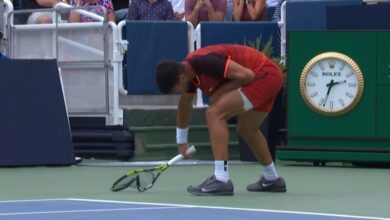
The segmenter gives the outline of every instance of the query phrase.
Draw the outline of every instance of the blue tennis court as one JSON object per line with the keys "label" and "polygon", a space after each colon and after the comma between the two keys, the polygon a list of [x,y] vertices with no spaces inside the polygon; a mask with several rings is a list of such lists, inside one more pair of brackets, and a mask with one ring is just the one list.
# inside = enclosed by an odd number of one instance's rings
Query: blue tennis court
{"label": "blue tennis court", "polygon": [[297,212],[270,210],[217,207],[212,207],[188,205],[163,204],[155,203],[142,203],[101,200],[71,199],[49,199],[47,200],[26,200],[4,201],[0,202],[0,219],[9,220],[44,220],[48,219],[67,220],[86,219],[103,220],[116,219],[120,220],[129,219],[177,219],[196,220],[200,219],[205,220],[214,220],[221,217],[225,220],[247,219],[298,220],[310,219],[311,220],[341,220],[364,219],[384,219],[374,217],[341,215],[321,213]]}

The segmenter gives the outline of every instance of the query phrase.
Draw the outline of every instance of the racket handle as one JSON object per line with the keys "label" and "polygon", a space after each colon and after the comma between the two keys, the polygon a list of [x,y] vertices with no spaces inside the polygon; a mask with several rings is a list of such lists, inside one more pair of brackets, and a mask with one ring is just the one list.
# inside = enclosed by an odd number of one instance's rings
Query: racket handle
{"label": "racket handle", "polygon": [[196,149],[194,145],[192,145],[186,150],[186,154],[192,154],[196,152]]}
{"label": "racket handle", "polygon": [[[182,160],[185,157],[181,154],[179,154],[173,158],[167,163],[169,166],[177,162],[178,161]],[[192,154],[196,152],[196,149],[194,145],[192,145],[186,150],[186,154]]]}

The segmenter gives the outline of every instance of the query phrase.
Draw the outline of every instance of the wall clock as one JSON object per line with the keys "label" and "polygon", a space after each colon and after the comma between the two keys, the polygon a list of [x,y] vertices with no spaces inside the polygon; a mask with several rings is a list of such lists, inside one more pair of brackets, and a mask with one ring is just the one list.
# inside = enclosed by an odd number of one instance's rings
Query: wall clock
{"label": "wall clock", "polygon": [[307,63],[301,73],[300,82],[300,89],[301,95],[307,106],[317,113],[328,116],[338,116],[346,113],[352,110],[358,103],[362,96],[364,88],[364,82],[363,75],[357,63],[351,58],[344,54],[336,52],[325,52],[314,57],[309,61]]}

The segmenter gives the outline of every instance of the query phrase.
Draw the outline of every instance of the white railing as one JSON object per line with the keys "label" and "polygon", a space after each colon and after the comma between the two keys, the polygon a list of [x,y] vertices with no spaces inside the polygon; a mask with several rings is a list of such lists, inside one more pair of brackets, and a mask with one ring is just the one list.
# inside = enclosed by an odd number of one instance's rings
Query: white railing
{"label": "white railing", "polygon": [[[106,18],[79,8],[75,9],[71,6],[64,3],[58,3],[53,9],[37,10],[40,11],[48,11],[53,13],[53,19],[52,23],[42,24],[14,24],[13,21],[14,14],[23,13],[23,9],[18,11],[7,10],[7,14],[6,21],[10,31],[7,35],[9,39],[7,47],[7,55],[13,58],[38,59],[57,59],[64,88],[63,89],[69,116],[76,117],[105,117],[107,125],[123,125],[123,110],[119,106],[119,95],[122,88],[123,90],[123,83],[119,79],[122,74],[122,66],[123,56],[127,47],[127,41],[121,39],[118,27],[114,22],[106,22]],[[69,23],[59,20],[61,13],[74,10],[84,16],[88,16],[98,22]],[[45,50],[41,47],[47,47],[46,52],[40,52]],[[25,12],[31,12],[31,10],[25,10]]]}
{"label": "white railing", "polygon": [[[115,48],[117,48],[117,51],[114,52],[114,58],[116,53],[118,57],[118,59],[121,59],[120,63],[121,63],[119,67],[118,65],[119,72],[123,72],[123,64],[122,66],[123,59],[123,55],[126,53],[127,49],[128,41],[124,39],[122,39],[123,34],[122,32],[123,28],[126,24],[126,22],[127,21],[123,20],[119,22],[117,28],[117,44]],[[125,95],[129,94],[125,88],[124,89],[123,74],[119,74],[119,88],[120,94]]]}
{"label": "white railing", "polygon": [[[104,17],[88,11],[81,9],[75,9],[71,11],[73,11],[78,13],[84,16],[94,19],[95,21],[99,21],[102,22],[106,19]],[[57,9],[66,8],[74,8],[74,7],[65,3],[61,2],[59,2],[53,7]],[[105,11],[106,11],[104,7],[101,8]]]}
{"label": "white railing", "polygon": [[[14,12],[14,8],[12,2],[9,0],[5,0],[3,1],[4,5],[4,9],[3,6],[3,4],[0,4],[0,7],[2,7],[3,15],[0,15],[0,16],[4,16],[2,18],[2,21],[7,21],[8,14],[10,14],[13,10]],[[7,30],[6,29],[5,27],[2,32],[6,35]],[[3,23],[0,23],[0,27],[2,27]]]}
{"label": "white railing", "polygon": [[287,55],[286,54],[286,48],[287,44],[286,39],[286,0],[281,6],[281,19],[278,23],[280,31],[281,38],[280,41],[280,55],[285,65],[286,63],[286,59]]}

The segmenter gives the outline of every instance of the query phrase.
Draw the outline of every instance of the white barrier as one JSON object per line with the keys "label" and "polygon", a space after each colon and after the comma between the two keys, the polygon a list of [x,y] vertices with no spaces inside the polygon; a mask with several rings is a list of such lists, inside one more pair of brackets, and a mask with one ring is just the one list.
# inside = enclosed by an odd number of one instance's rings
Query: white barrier
{"label": "white barrier", "polygon": [[[7,55],[12,58],[29,59],[57,59],[58,66],[61,70],[61,74],[68,113],[72,117],[105,117],[107,125],[123,125],[123,111],[119,106],[119,93],[123,87],[119,79],[122,74],[122,62],[127,42],[121,39],[117,25],[112,22],[107,22],[106,18],[78,8],[76,9],[64,3],[59,3],[52,9],[37,10],[40,11],[48,11],[53,13],[52,23],[42,24],[14,24],[14,15],[33,12],[32,10],[8,11],[6,20],[9,31],[7,35],[9,39],[7,43]],[[62,15],[70,12],[72,9],[85,16],[90,16],[98,22],[72,23],[59,19]]]}

